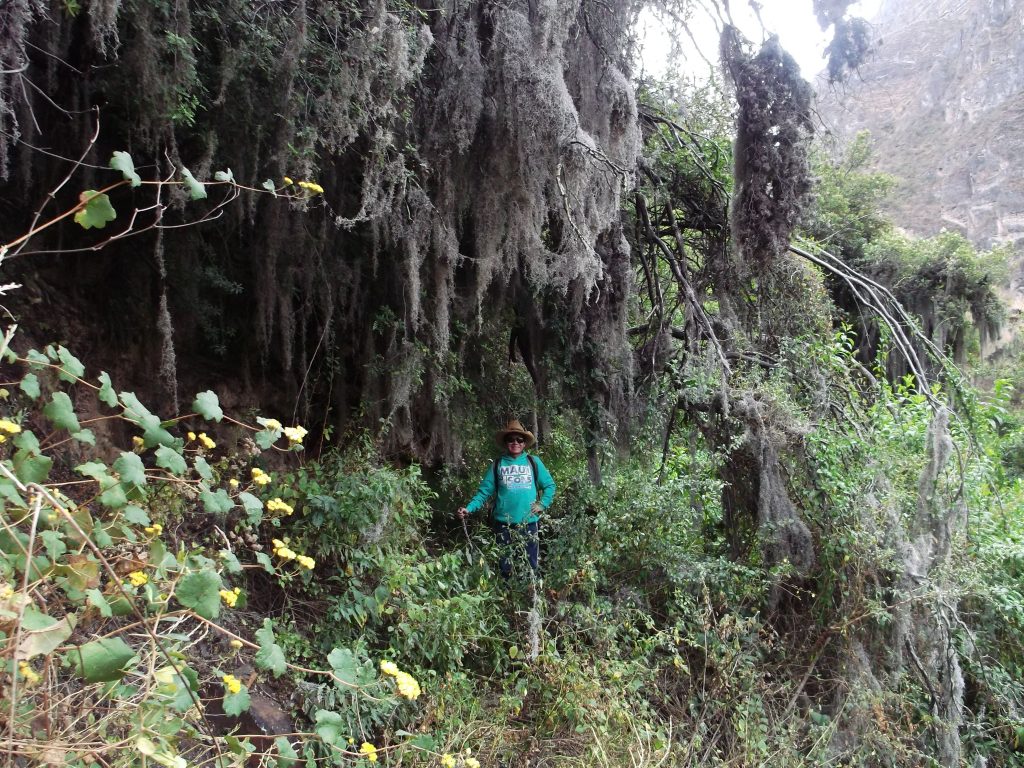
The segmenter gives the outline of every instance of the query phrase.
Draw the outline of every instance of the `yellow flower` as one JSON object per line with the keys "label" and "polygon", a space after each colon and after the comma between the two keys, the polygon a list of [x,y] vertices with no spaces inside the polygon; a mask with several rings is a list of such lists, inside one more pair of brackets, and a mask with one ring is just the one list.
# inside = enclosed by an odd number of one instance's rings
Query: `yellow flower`
{"label": "yellow flower", "polygon": [[220,590],[219,593],[225,604],[230,608],[234,608],[240,593],[240,588],[236,588],[233,590]]}
{"label": "yellow flower", "polygon": [[376,747],[372,744],[367,742],[363,742],[360,747],[358,754],[365,755],[369,762],[376,762],[378,758],[376,753],[377,751]]}
{"label": "yellow flower", "polygon": [[197,438],[196,433],[190,431],[187,433],[187,437],[189,441],[195,441]]}
{"label": "yellow flower", "polygon": [[307,190],[312,195],[323,194],[324,190],[322,186],[314,182],[304,181],[300,181],[299,184],[300,187]]}
{"label": "yellow flower", "polygon": [[351,745],[352,744],[354,744],[354,738],[352,737],[348,737],[347,739],[347,743]]}
{"label": "yellow flower", "polygon": [[141,452],[144,448],[144,441],[142,437],[138,436],[132,436],[133,450],[136,452]]}
{"label": "yellow flower", "polygon": [[243,648],[243,641],[236,639],[232,639],[229,644],[233,648],[237,650]]}
{"label": "yellow flower", "polygon": [[294,551],[287,547],[281,547],[275,550],[275,554],[276,554],[283,559],[287,560],[291,560],[296,559],[297,555]]}
{"label": "yellow flower", "polygon": [[237,489],[239,486],[239,482],[237,479],[233,478],[229,480],[229,486],[233,489]]}
{"label": "yellow flower", "polygon": [[379,665],[381,670],[384,674],[394,676],[400,671],[397,665],[390,661],[386,660],[382,660]]}
{"label": "yellow flower", "polygon": [[132,585],[136,587],[144,585],[150,580],[147,574],[141,571],[136,570],[128,574],[128,578]]}
{"label": "yellow flower", "polygon": [[235,694],[239,693],[242,687],[241,681],[233,675],[229,674],[222,675],[222,680],[226,688],[230,694]]}
{"label": "yellow flower", "polygon": [[251,471],[253,481],[260,486],[264,486],[270,483],[272,479],[271,476],[258,467],[254,467]]}
{"label": "yellow flower", "polygon": [[154,523],[153,525],[145,527],[143,531],[149,534],[158,536],[162,534],[163,529],[162,525],[158,523]]}
{"label": "yellow flower", "polygon": [[283,430],[285,435],[291,443],[301,444],[304,438],[309,432],[301,426],[297,425],[293,427],[287,427]]}
{"label": "yellow flower", "polygon": [[21,661],[19,664],[19,670],[22,676],[28,685],[33,685],[39,682],[41,678],[39,674],[25,661]]}
{"label": "yellow flower", "polygon": [[8,419],[0,419],[0,431],[2,431],[12,435],[20,433],[22,430],[21,426]]}
{"label": "yellow flower", "polygon": [[272,431],[282,430],[282,423],[275,419],[265,419],[262,423],[265,429]]}
{"label": "yellow flower", "polygon": [[395,676],[395,680],[400,695],[411,700],[415,699],[420,695],[421,691],[419,684],[409,673],[399,671]]}
{"label": "yellow flower", "polygon": [[315,567],[315,560],[305,555],[298,555],[296,559],[298,563],[309,570],[313,570]]}
{"label": "yellow flower", "polygon": [[281,498],[277,497],[269,501],[266,506],[268,510],[272,512],[277,511],[281,511],[286,515],[290,515],[294,512],[293,507],[284,502]]}
{"label": "yellow flower", "polygon": [[480,762],[476,759],[472,757],[467,757],[464,761],[466,768],[480,768]]}
{"label": "yellow flower", "polygon": [[211,450],[216,447],[216,443],[204,433],[199,433],[198,438],[203,445],[206,449]]}
{"label": "yellow flower", "polygon": [[285,186],[290,186],[294,184],[293,180],[289,177],[284,175],[283,179]]}
{"label": "yellow flower", "polygon": [[276,539],[272,539],[272,544],[275,550],[285,547],[287,545],[282,540],[274,538]]}
{"label": "yellow flower", "polygon": [[440,765],[444,768],[455,768],[456,764],[456,760],[451,754],[445,753],[440,760]]}

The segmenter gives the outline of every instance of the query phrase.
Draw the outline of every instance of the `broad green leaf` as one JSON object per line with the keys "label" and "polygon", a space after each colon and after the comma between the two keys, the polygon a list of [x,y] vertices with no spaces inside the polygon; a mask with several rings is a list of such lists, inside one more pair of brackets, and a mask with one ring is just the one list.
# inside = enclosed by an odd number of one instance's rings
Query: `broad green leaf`
{"label": "broad green leaf", "polygon": [[113,389],[109,375],[105,371],[100,373],[98,379],[101,385],[98,394],[98,398],[102,402],[110,407],[117,407],[117,396]]}
{"label": "broad green leaf", "polygon": [[299,758],[298,754],[286,737],[277,737],[275,740],[275,746],[277,751],[276,762],[277,768],[290,768],[295,765]]}
{"label": "broad green leaf", "polygon": [[25,358],[31,370],[38,370],[49,366],[50,360],[46,355],[34,349],[31,349],[26,352]]}
{"label": "broad green leaf", "polygon": [[74,215],[74,220],[85,229],[94,228],[101,229],[116,218],[116,212],[112,206],[108,195],[94,190],[87,190],[80,193],[79,199],[82,206]]}
{"label": "broad green leaf", "polygon": [[135,656],[134,652],[120,636],[111,638],[104,638],[90,642],[68,652],[64,657],[75,669],[76,673],[88,682],[106,682],[120,679],[124,674],[125,667]]}
{"label": "broad green leaf", "polygon": [[218,489],[216,492],[206,491],[201,492],[200,499],[204,506],[206,512],[216,515],[221,514],[226,514],[234,507],[234,503],[228,495],[223,489]]}
{"label": "broad green leaf", "polygon": [[263,566],[264,570],[268,573],[273,574],[275,570],[272,559],[264,552],[256,552],[255,557],[258,563]]}
{"label": "broad green leaf", "polygon": [[30,452],[40,453],[40,445],[37,438],[34,433],[28,430],[24,430],[16,436],[13,441],[15,446]]}
{"label": "broad green leaf", "polygon": [[208,619],[214,619],[219,615],[220,607],[220,600],[219,591],[222,585],[219,575],[210,569],[191,573],[183,577],[175,591],[175,596],[182,605],[192,609],[201,616]]}
{"label": "broad green leaf", "polygon": [[317,710],[315,717],[316,722],[315,729],[316,733],[327,744],[342,747],[346,746],[345,721],[340,714],[326,710]]}
{"label": "broad green leaf", "polygon": [[147,409],[138,399],[134,393],[130,392],[122,392],[118,395],[125,410],[125,417],[130,420],[136,423],[145,430],[156,429],[160,428],[161,424],[160,419]]}
{"label": "broad green leaf", "polygon": [[[5,476],[0,476],[0,498],[9,502],[14,506],[18,508],[23,508],[27,506],[26,502],[19,493],[15,484]],[[3,505],[0,505],[1,510]]]}
{"label": "broad green leaf", "polygon": [[267,179],[261,184],[262,188],[272,193],[274,197],[277,197],[276,189],[276,185],[272,179]]}
{"label": "broad green leaf", "polygon": [[208,482],[213,479],[213,473],[208,462],[202,456],[196,456],[193,462],[193,465],[196,472],[202,479]]}
{"label": "broad green leaf", "polygon": [[92,446],[96,446],[96,440],[95,435],[91,429],[83,429],[72,434],[72,437],[78,442]]}
{"label": "broad green leaf", "polygon": [[[113,546],[113,540],[105,528],[101,525],[97,525],[92,532],[92,537],[96,545],[102,549]],[[117,510],[119,507],[116,503],[116,499],[112,499],[110,507]],[[114,486],[119,489],[121,486]]]}
{"label": "broad green leaf", "polygon": [[55,530],[44,530],[39,532],[39,536],[42,540],[49,556],[51,560],[55,561],[68,551],[62,532]]}
{"label": "broad green leaf", "polygon": [[68,640],[72,633],[77,619],[76,614],[70,614],[62,619],[44,628],[34,631],[23,631],[15,655],[16,660],[28,660],[36,656],[49,654]]}
{"label": "broad green leaf", "polygon": [[192,694],[198,693],[198,673],[190,667],[178,661],[180,673],[173,676],[172,681],[178,686],[172,704],[173,708],[181,712],[187,712],[196,704]]}
{"label": "broad green leaf", "polygon": [[237,496],[246,513],[250,526],[255,527],[259,525],[262,520],[264,507],[262,501],[254,495],[248,492],[242,492]]}
{"label": "broad green leaf", "polygon": [[207,420],[216,422],[220,422],[223,417],[223,412],[219,404],[218,396],[212,391],[207,391],[197,394],[192,406],[192,410]]}
{"label": "broad green leaf", "polygon": [[215,180],[221,182],[234,182],[233,174],[230,168],[225,171],[217,171],[214,176]]}
{"label": "broad green leaf", "polygon": [[131,485],[140,486],[144,486],[147,481],[145,473],[145,467],[141,459],[137,454],[129,452],[122,452],[120,456],[113,464],[113,468],[120,476],[122,484],[127,486]]}
{"label": "broad green leaf", "polygon": [[125,411],[125,418],[139,425],[144,431],[143,438],[145,447],[149,448],[158,445],[163,445],[174,448],[179,442],[164,428],[160,419],[146,408],[132,392],[120,392],[119,397]]}
{"label": "broad green leaf", "polygon": [[115,484],[100,494],[99,501],[102,505],[114,510],[120,509],[124,507],[128,504],[128,499],[123,485]]}
{"label": "broad green leaf", "polygon": [[21,482],[27,484],[31,483],[42,484],[46,482],[53,463],[52,458],[22,449],[16,452],[13,457],[14,470],[17,477]]}
{"label": "broad green leaf", "polygon": [[57,624],[57,619],[39,611],[34,604],[26,605],[21,624],[23,630],[32,631],[40,631],[52,627]]}
{"label": "broad green leaf", "polygon": [[208,195],[204,185],[196,179],[190,171],[186,168],[182,167],[181,171],[184,184],[189,193],[192,200],[206,199]]}
{"label": "broad green leaf", "polygon": [[248,688],[243,685],[238,693],[229,693],[224,696],[223,701],[224,712],[228,715],[237,717],[249,709],[251,703]]}
{"label": "broad green leaf", "polygon": [[274,677],[278,677],[286,671],[286,661],[283,650],[275,641],[272,622],[270,618],[265,618],[261,629],[257,630],[255,636],[260,645],[259,651],[255,654],[254,661],[259,668],[269,670],[273,673]]}
{"label": "broad green leaf", "polygon": [[133,160],[127,152],[121,151],[115,151],[112,156],[109,165],[112,169],[121,171],[125,179],[130,181],[130,186],[134,188],[140,186],[142,182],[140,177],[136,171],[134,165]]}
{"label": "broad green leaf", "polygon": [[144,447],[149,448],[159,445],[175,449],[181,444],[181,441],[173,436],[164,428],[157,426],[157,427],[146,429],[143,434]]}
{"label": "broad green leaf", "polygon": [[69,383],[73,383],[85,375],[85,366],[63,346],[57,347],[57,354],[58,358],[61,363],[61,368],[59,374],[60,379]]}
{"label": "broad green leaf", "polygon": [[107,466],[101,462],[94,461],[85,463],[75,467],[75,471],[82,475],[96,480],[102,484],[106,481],[108,486],[114,482],[112,477],[109,475]]}
{"label": "broad green leaf", "polygon": [[283,433],[279,430],[269,430],[265,429],[258,432],[254,435],[254,440],[259,447],[264,450],[269,450],[280,437]]}
{"label": "broad green leaf", "polygon": [[240,574],[243,570],[241,565],[236,555],[228,549],[221,549],[218,554],[225,566],[225,570],[231,574]]}
{"label": "broad green leaf", "polygon": [[244,756],[251,754],[256,750],[256,746],[250,742],[248,738],[240,739],[230,734],[225,736],[225,741],[229,750],[234,754]]}
{"label": "broad green leaf", "polygon": [[330,653],[327,660],[336,676],[345,684],[353,686],[358,685],[359,673],[359,663],[350,649],[344,648],[335,648]]}
{"label": "broad green leaf", "polygon": [[151,522],[149,515],[144,509],[133,505],[128,505],[122,512],[122,519],[127,523],[137,525],[148,526]]}
{"label": "broad green leaf", "polygon": [[[437,743],[433,736],[429,734],[419,734],[405,743],[406,745],[429,752],[436,751]],[[403,735],[401,732],[397,735]]]}
{"label": "broad green leaf", "polygon": [[72,433],[80,432],[80,426],[71,401],[68,395],[63,392],[54,392],[50,401],[43,409],[44,416],[48,419],[59,429],[65,429]]}
{"label": "broad green leaf", "polygon": [[35,373],[30,372],[25,375],[20,382],[19,387],[27,396],[33,399],[37,399],[41,393],[38,378]]}
{"label": "broad green leaf", "polygon": [[184,475],[187,470],[187,463],[180,453],[172,448],[162,445],[155,452],[157,466],[166,469],[172,474],[178,476]]}
{"label": "broad green leaf", "polygon": [[113,614],[111,606],[104,595],[97,589],[90,589],[85,592],[89,602],[99,610],[101,615],[106,618],[110,618]]}

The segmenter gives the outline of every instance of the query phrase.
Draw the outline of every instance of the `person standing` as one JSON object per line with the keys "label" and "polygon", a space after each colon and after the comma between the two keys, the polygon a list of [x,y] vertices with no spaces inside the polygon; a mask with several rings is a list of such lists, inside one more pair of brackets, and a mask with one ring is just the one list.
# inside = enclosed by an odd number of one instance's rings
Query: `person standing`
{"label": "person standing", "polygon": [[464,506],[457,510],[458,517],[462,519],[483,509],[490,499],[495,498],[494,517],[495,535],[501,549],[500,572],[505,579],[510,578],[515,560],[524,555],[535,578],[539,567],[539,514],[548,509],[554,499],[556,487],[552,477],[540,458],[527,453],[536,442],[533,434],[524,428],[518,420],[511,420],[494,436],[503,453],[485,472],[476,495]]}

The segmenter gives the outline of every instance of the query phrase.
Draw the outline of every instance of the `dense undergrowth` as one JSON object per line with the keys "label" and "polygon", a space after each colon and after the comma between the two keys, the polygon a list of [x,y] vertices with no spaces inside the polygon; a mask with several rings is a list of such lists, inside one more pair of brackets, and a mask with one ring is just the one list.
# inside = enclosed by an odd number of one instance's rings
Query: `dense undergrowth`
{"label": "dense undergrowth", "polygon": [[[498,578],[487,528],[455,529],[437,494],[468,495],[476,477],[424,478],[418,466],[396,467],[381,460],[370,437],[353,435],[344,449],[304,461],[302,433],[271,419],[224,415],[213,392],[198,394],[190,413],[164,420],[61,347],[19,351],[16,337],[6,353],[3,434],[2,627],[6,662],[3,724],[15,764],[94,765],[368,764],[453,765],[931,765],[933,720],[928,677],[906,670],[851,691],[840,671],[917,601],[935,586],[929,579],[909,588],[897,580],[900,542],[886,539],[886,517],[915,515],[934,407],[905,383],[877,388],[869,399],[850,387],[843,417],[807,421],[811,408],[787,374],[751,372],[746,384],[768,411],[785,411],[806,465],[786,467],[793,493],[815,536],[817,558],[810,568],[764,562],[765,531],[751,525],[740,540],[725,527],[721,503],[723,454],[708,450],[698,430],[683,424],[660,459],[653,415],[629,459],[610,460],[603,487],[593,488],[571,419],[560,423],[543,453],[562,489],[544,525],[539,656],[528,659],[527,587]],[[1009,408],[1011,388],[1004,383],[969,407],[974,423],[952,422],[958,459],[941,471],[932,494],[966,506],[943,588],[965,608],[951,633],[964,659],[966,741],[995,765],[1019,765],[1023,602],[1019,578],[1024,552],[1021,475],[1003,448],[1019,440],[1021,418]],[[834,339],[794,341],[793,357],[847,376],[855,345],[842,331]],[[255,699],[277,703],[290,725],[266,737],[266,723],[246,714]]]}
{"label": "dense undergrowth", "polygon": [[[16,258],[37,323],[4,338],[0,416],[1,731],[8,765],[211,765],[600,766],[1021,765],[1024,597],[1020,584],[1024,558],[1024,419],[1008,381],[975,392],[942,355],[968,359],[998,319],[991,279],[1001,253],[979,255],[953,234],[922,242],[898,238],[874,210],[886,184],[861,173],[861,152],[835,168],[808,165],[808,90],[774,42],[759,55],[734,38],[730,50],[739,116],[716,84],[672,98],[639,88],[639,127],[630,84],[605,49],[623,54],[627,6],[598,26],[581,2],[420,11],[418,4],[376,2],[363,25],[361,2],[277,8],[252,22],[206,9],[193,22],[159,4],[133,3],[99,39],[112,45],[121,27],[133,62],[157,28],[163,52],[221,46],[216,72],[254,70],[217,88],[247,92],[280,66],[286,115],[309,114],[318,92],[337,88],[320,119],[281,126],[272,162],[256,162],[261,143],[230,140],[269,117],[262,102],[202,114],[206,72],[183,54],[175,71],[197,87],[156,93],[177,105],[160,119],[187,136],[197,118],[249,182],[225,168],[201,183],[176,159],[144,181],[120,149],[106,169],[72,162],[53,219],[25,210],[0,254]],[[491,422],[511,414],[534,419],[560,492],[543,522],[542,584],[504,583],[496,573],[493,538],[482,520],[463,530],[450,513],[469,497],[493,453]],[[67,336],[33,351],[31,339],[77,322],[70,303],[46,303],[25,244],[37,237],[61,273],[72,246],[97,250],[152,229],[152,264],[126,254],[146,278],[103,280],[91,253],[77,264],[103,291],[104,354],[145,349],[160,381],[112,382]],[[188,313],[223,369],[179,414],[179,370],[191,381],[208,373],[174,355]],[[279,412],[262,417],[246,405],[253,366],[286,408],[318,416],[309,433]],[[307,58],[340,69],[310,73],[277,51],[308,30]],[[231,211],[223,243],[197,227],[174,259],[174,229],[211,222]],[[580,114],[599,140],[559,138]],[[370,87],[400,61],[401,74],[384,95]],[[18,40],[35,16],[19,5]],[[53,50],[81,55],[84,49],[60,38]],[[159,407],[129,390],[163,391]],[[415,179],[438,181],[433,203]],[[812,238],[797,261],[790,240]],[[358,194],[348,166],[365,170]],[[819,199],[804,209],[813,174]],[[193,151],[209,169],[214,148]],[[117,84],[134,73],[111,65]],[[370,216],[374,232],[349,228]],[[71,25],[70,5],[53,17]],[[644,160],[632,168],[642,132]]]}

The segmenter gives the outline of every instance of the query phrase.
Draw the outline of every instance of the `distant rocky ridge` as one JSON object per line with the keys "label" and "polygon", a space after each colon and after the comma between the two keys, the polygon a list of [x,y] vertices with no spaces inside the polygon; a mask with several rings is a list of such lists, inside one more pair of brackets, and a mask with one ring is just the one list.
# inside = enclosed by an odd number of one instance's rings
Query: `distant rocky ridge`
{"label": "distant rocky ridge", "polygon": [[873,135],[877,169],[893,173],[903,181],[888,211],[899,226],[916,234],[931,235],[944,228],[959,231],[981,248],[1009,242],[1024,247],[1024,0],[885,0],[872,24],[878,41],[874,55],[846,85],[831,89],[823,80],[818,83],[822,116],[827,126],[843,138],[865,128]]}

